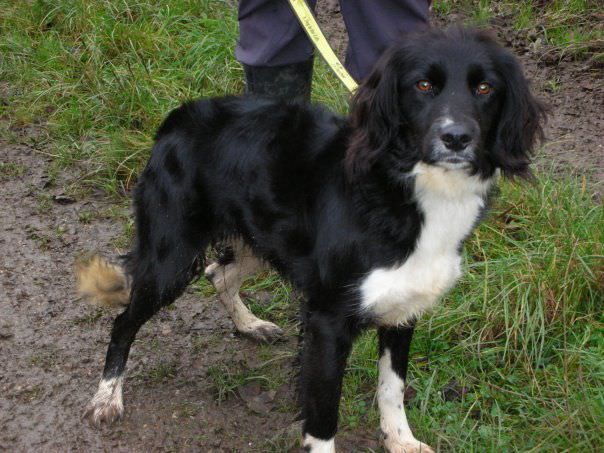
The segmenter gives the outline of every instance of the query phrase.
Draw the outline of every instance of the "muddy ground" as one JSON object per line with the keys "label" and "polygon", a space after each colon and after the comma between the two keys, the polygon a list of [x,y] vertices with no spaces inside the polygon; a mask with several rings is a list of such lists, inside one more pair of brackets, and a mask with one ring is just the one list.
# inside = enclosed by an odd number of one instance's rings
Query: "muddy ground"
{"label": "muddy ground", "polygon": [[[172,309],[164,310],[140,331],[130,357],[124,396],[127,414],[115,427],[94,430],[80,419],[83,407],[95,391],[102,367],[113,313],[98,311],[80,302],[75,295],[72,268],[74,258],[80,251],[95,249],[111,257],[116,254],[115,239],[123,234],[123,225],[115,219],[115,207],[102,192],[72,197],[70,188],[77,184],[81,169],[73,168],[56,174],[44,147],[36,146],[41,129],[34,127],[14,131],[20,144],[0,143],[0,156],[4,165],[0,178],[1,213],[0,220],[0,451],[247,451],[288,450],[299,432],[295,421],[293,360],[297,342],[295,332],[289,332],[285,341],[271,347],[272,360],[286,382],[270,391],[252,382],[221,401],[216,377],[211,370],[221,370],[226,364],[250,376],[261,365],[260,346],[235,334],[233,326],[216,298],[203,298],[191,291],[184,295]],[[503,39],[515,46],[537,91],[553,107],[553,115],[547,130],[549,141],[540,157],[540,166],[555,166],[558,172],[577,171],[588,175],[595,192],[604,175],[604,163],[601,67],[588,60],[561,60],[543,47],[532,45],[532,37],[515,35],[503,17],[495,25]],[[342,433],[337,442],[342,451],[378,450],[378,426]],[[336,9],[321,9],[321,17],[336,48],[344,49],[345,35]],[[531,52],[519,53],[529,43]]]}

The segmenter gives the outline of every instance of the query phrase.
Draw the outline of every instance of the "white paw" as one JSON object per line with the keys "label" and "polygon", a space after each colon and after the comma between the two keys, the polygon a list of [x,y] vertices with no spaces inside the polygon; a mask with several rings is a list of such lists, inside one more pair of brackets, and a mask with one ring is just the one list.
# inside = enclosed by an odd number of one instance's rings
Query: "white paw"
{"label": "white paw", "polygon": [[327,440],[323,440],[316,438],[309,434],[305,434],[303,440],[303,448],[305,452],[316,453],[335,453],[335,445],[334,438]]}
{"label": "white paw", "polygon": [[122,395],[122,377],[108,380],[102,380],[99,385],[98,391],[85,408],[84,418],[88,420],[91,425],[98,427],[103,423],[110,424],[121,418],[124,411]]}
{"label": "white paw", "polygon": [[273,342],[282,337],[283,333],[282,329],[272,322],[260,320],[256,320],[237,329],[240,333],[254,340],[261,342]]}
{"label": "white paw", "polygon": [[409,439],[391,439],[385,436],[384,440],[384,444],[386,448],[389,453],[434,453],[433,449],[427,445],[413,438]]}
{"label": "white paw", "polygon": [[214,282],[213,281],[216,276],[216,271],[220,266],[218,263],[214,262],[206,267],[204,271],[204,275],[210,282]]}

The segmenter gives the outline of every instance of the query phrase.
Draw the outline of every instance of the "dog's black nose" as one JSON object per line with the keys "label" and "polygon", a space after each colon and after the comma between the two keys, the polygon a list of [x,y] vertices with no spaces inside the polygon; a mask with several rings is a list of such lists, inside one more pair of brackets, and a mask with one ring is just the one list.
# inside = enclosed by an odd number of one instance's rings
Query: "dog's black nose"
{"label": "dog's black nose", "polygon": [[461,151],[465,149],[472,140],[469,130],[466,126],[458,124],[453,124],[447,126],[442,129],[440,138],[447,148],[453,151]]}

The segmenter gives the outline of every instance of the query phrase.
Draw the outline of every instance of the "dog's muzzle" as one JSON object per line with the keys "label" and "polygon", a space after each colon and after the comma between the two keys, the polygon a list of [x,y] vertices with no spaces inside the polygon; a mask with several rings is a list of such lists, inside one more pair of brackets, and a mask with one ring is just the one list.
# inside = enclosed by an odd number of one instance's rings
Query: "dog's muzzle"
{"label": "dog's muzzle", "polygon": [[432,164],[442,166],[448,168],[465,168],[470,166],[475,157],[476,144],[478,140],[479,132],[479,127],[477,122],[469,119],[455,120],[450,118],[446,118],[436,122],[429,132],[428,149],[428,159]]}

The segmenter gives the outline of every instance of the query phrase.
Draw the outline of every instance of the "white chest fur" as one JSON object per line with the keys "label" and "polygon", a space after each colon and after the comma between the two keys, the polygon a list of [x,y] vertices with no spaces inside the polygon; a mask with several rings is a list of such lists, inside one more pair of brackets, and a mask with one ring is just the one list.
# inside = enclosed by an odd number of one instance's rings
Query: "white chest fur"
{"label": "white chest fur", "polygon": [[401,325],[434,306],[442,295],[451,288],[461,275],[459,245],[471,231],[484,205],[487,193],[491,180],[482,180],[476,176],[470,176],[463,170],[450,170],[420,163],[416,165],[413,171],[415,178],[415,197],[424,217],[424,222],[414,251],[402,264],[389,268],[379,268],[369,273],[360,286],[362,310],[382,325]]}

